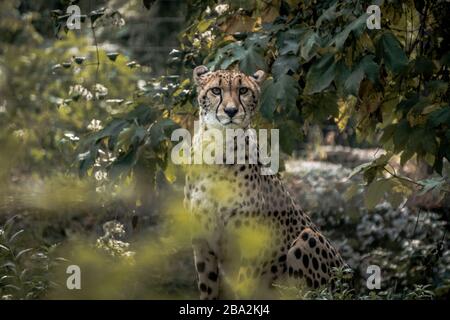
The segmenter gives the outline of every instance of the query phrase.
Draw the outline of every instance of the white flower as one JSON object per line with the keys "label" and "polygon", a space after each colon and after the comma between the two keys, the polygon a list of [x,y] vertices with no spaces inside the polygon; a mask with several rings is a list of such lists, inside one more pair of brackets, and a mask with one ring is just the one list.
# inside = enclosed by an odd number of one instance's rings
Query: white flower
{"label": "white flower", "polygon": [[101,121],[96,119],[92,119],[90,123],[87,127],[88,130],[94,131],[98,131],[104,128],[102,126],[101,124]]}
{"label": "white flower", "polygon": [[223,14],[229,9],[229,5],[227,4],[219,4],[221,5],[217,5],[214,10],[219,14],[217,15],[221,15]]}
{"label": "white flower", "polygon": [[71,97],[75,97],[80,96],[86,99],[87,100],[91,100],[93,96],[93,95],[91,92],[81,85],[78,84],[74,86],[70,86],[69,90],[69,94]]}
{"label": "white flower", "polygon": [[81,139],[73,133],[72,132],[68,132],[64,134],[65,137],[72,141],[78,141]]}
{"label": "white flower", "polygon": [[98,181],[105,180],[107,177],[107,172],[103,171],[99,171],[101,170],[97,171],[96,171],[94,175],[96,180]]}
{"label": "white flower", "polygon": [[215,38],[215,37],[210,30],[206,31],[204,33],[200,34],[200,38],[203,40],[205,40],[209,42],[212,42]]}
{"label": "white flower", "polygon": [[17,129],[19,130],[15,130],[13,133],[15,137],[19,138],[23,138],[25,135],[25,131],[22,129]]}
{"label": "white flower", "polygon": [[139,90],[145,90],[146,86],[147,86],[147,82],[144,80],[140,79],[139,81],[138,79],[137,85]]}
{"label": "white flower", "polygon": [[193,46],[195,47],[199,47],[200,45],[200,40],[197,38],[195,38],[193,42]]}
{"label": "white flower", "polygon": [[98,83],[94,86],[95,96],[97,100],[102,98],[106,96],[108,93],[108,89],[104,86]]}
{"label": "white flower", "polygon": [[127,251],[123,253],[123,256],[127,258],[132,258],[134,257],[136,252],[132,251]]}

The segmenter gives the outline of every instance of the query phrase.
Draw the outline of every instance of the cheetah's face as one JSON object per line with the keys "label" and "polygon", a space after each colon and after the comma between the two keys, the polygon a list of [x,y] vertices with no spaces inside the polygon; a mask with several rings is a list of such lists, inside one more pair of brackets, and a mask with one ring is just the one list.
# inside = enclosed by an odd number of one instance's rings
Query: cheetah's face
{"label": "cheetah's face", "polygon": [[210,71],[204,66],[199,66],[194,69],[194,80],[197,85],[198,101],[200,108],[200,116],[203,123],[209,128],[214,128],[221,129],[228,128],[232,129],[243,128],[247,128],[250,124],[251,119],[257,108],[260,92],[260,84],[264,81],[265,75],[264,71],[260,70],[251,76],[246,75],[240,72],[224,70]]}

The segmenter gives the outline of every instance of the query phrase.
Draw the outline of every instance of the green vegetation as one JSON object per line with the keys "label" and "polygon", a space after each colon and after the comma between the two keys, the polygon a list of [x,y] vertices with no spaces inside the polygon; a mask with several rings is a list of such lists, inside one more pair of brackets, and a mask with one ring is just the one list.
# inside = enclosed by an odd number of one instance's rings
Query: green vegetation
{"label": "green vegetation", "polygon": [[[188,218],[183,216],[182,201],[183,171],[170,163],[170,133],[178,126],[191,128],[197,112],[191,73],[194,67],[203,63],[212,69],[238,68],[249,74],[263,68],[269,75],[263,89],[256,127],[279,128],[282,151],[287,155],[303,155],[313,148],[313,132],[330,128],[349,147],[371,147],[383,149],[378,156],[324,179],[346,180],[338,202],[357,202],[358,213],[306,206],[332,239],[342,240],[343,255],[355,270],[352,282],[344,272],[338,272],[338,285],[334,290],[304,291],[280,285],[279,290],[285,297],[337,299],[388,299],[449,298],[450,286],[450,252],[448,248],[450,131],[450,65],[449,30],[445,20],[450,14],[450,4],[445,1],[386,1],[381,7],[381,30],[368,30],[366,25],[368,1],[297,1],[293,0],[257,1],[188,0],[182,5],[160,1],[126,1],[13,0],[0,2],[0,229],[0,299],[73,298],[190,298],[197,297],[191,257]],[[383,269],[382,291],[369,291],[364,286],[363,255]],[[90,278],[82,293],[65,289],[66,265],[78,264]],[[79,4],[83,16],[80,30],[67,30],[66,8],[71,4]],[[425,168],[425,174],[411,175],[410,167]],[[416,204],[422,198],[431,198],[431,205]]]}

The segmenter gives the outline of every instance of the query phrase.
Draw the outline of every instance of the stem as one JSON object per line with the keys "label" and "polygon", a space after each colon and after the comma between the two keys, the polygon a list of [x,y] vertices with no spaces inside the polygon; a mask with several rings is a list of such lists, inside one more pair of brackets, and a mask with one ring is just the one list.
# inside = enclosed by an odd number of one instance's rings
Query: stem
{"label": "stem", "polygon": [[[386,168],[382,168],[392,176],[390,177],[396,178],[403,181],[408,182],[417,186],[423,189],[425,186],[424,184],[413,180],[407,177],[397,175],[397,174],[390,171]],[[440,190],[446,193],[450,194],[450,190],[446,188],[440,188]]]}
{"label": "stem", "polygon": [[416,39],[411,47],[408,52],[408,56],[410,55],[420,41],[421,43],[421,53],[422,55],[423,45],[423,41],[420,40],[423,39],[423,35],[425,30],[426,25],[426,20],[428,15],[428,11],[429,7],[428,8],[429,3],[430,2],[426,1],[425,6],[423,12],[419,12],[420,16],[421,14],[420,20],[420,24],[418,34]]}
{"label": "stem", "polygon": [[97,65],[96,72],[96,80],[95,82],[97,83],[98,76],[100,64],[99,52],[97,38],[95,32],[95,26],[94,28],[93,23],[91,23],[91,28],[93,36],[94,42],[96,49],[96,54],[97,60],[95,64]]}

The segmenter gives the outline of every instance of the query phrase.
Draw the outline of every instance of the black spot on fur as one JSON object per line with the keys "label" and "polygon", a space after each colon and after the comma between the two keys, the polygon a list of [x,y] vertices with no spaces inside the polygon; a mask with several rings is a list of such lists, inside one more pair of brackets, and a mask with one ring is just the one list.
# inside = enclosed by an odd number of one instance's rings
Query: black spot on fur
{"label": "black spot on fur", "polygon": [[196,264],[197,271],[201,273],[204,272],[205,268],[205,264],[204,262],[200,262]]}
{"label": "black spot on fur", "polygon": [[311,237],[309,240],[309,245],[312,249],[313,248],[316,246],[316,241],[315,239]]}
{"label": "black spot on fur", "polygon": [[308,268],[309,264],[309,259],[307,255],[303,255],[303,266],[304,264],[305,268]]}
{"label": "black spot on fur", "polygon": [[210,272],[208,275],[208,277],[210,280],[215,282],[215,280],[216,282],[218,277],[217,273],[213,272]]}
{"label": "black spot on fur", "polygon": [[317,270],[318,270],[319,266],[318,261],[315,257],[312,259],[312,264],[314,269]]}

